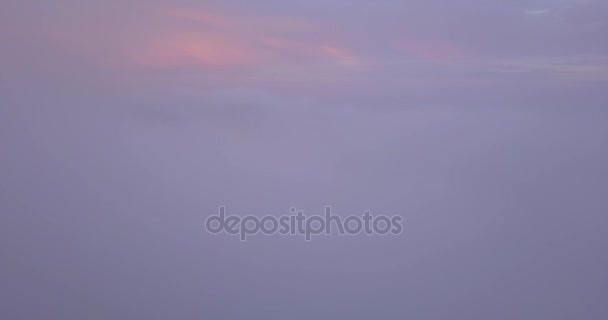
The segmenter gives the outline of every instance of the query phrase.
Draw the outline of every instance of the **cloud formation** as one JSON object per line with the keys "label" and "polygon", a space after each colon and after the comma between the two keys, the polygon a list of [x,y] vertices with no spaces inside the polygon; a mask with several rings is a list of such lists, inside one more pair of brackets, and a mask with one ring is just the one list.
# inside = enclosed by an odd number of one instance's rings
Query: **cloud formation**
{"label": "cloud formation", "polygon": [[[6,1],[0,3],[0,281],[0,318],[5,319],[456,319],[606,319],[606,227],[608,168],[606,90],[608,79],[607,6],[603,0],[305,0],[204,0]],[[406,218],[402,237],[322,237],[306,245],[300,238],[257,237],[245,243],[203,232],[204,222],[221,204],[236,215],[283,215],[293,205],[313,215],[329,204],[342,216],[369,211]]]}

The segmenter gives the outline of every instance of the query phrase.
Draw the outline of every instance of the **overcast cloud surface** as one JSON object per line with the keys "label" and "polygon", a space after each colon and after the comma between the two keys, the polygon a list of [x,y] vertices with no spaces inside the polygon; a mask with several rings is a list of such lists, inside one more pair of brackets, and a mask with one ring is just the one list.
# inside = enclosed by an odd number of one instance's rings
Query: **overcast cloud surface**
{"label": "overcast cloud surface", "polygon": [[[608,2],[596,0],[465,0],[359,1],[355,0],[259,1],[28,1],[11,0],[0,3],[0,319],[603,319],[608,317],[607,196],[608,190],[608,41]],[[343,216],[371,211],[376,214],[402,215],[406,221],[401,237],[316,237],[308,244],[300,237],[254,236],[242,243],[235,237],[210,235],[203,229],[205,218],[217,212],[218,205],[226,205],[230,214],[285,215],[293,205],[310,214],[321,214],[326,204]]]}

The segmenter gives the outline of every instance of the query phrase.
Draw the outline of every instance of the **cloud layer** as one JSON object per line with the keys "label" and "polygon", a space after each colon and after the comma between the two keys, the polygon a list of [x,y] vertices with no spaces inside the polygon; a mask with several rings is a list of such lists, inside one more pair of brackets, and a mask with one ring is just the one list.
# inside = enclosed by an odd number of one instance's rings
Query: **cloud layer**
{"label": "cloud layer", "polygon": [[[582,0],[441,0],[173,1],[57,1],[5,1],[0,4],[0,241],[1,262],[0,319],[26,319],[601,319],[606,318],[606,224],[608,177],[606,86],[608,79],[607,6],[604,1]],[[254,237],[246,241],[204,233],[204,220],[224,204],[231,214],[284,215],[292,205],[316,215],[328,204],[343,216],[371,210],[374,214],[401,215],[406,219],[402,237],[319,237],[309,244],[298,238]]]}

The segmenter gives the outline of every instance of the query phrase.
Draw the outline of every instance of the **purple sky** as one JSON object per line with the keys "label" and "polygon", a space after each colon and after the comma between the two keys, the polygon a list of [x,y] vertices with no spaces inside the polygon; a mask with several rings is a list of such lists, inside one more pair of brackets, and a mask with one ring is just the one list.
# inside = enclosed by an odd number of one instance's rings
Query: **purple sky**
{"label": "purple sky", "polygon": [[[149,1],[3,0],[0,5],[0,319],[362,319],[608,319],[608,217],[608,2],[601,0],[465,0]],[[302,237],[254,236],[242,243],[235,237],[207,234],[203,221],[225,204],[230,215],[285,215],[293,205],[310,214],[322,214],[326,204],[343,216],[371,213],[404,216],[404,234],[388,237],[316,237],[308,244]]]}

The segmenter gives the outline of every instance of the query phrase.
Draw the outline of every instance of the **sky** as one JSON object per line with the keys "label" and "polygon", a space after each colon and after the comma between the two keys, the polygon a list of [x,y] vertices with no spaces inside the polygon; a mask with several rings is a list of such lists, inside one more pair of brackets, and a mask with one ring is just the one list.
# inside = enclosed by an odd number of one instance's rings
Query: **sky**
{"label": "sky", "polygon": [[[0,319],[20,319],[602,319],[608,317],[607,235],[608,149],[608,2],[601,0],[385,0],[147,1],[5,0],[0,3],[0,271]],[[244,242],[227,235],[212,235],[204,230],[204,221],[222,205],[233,215],[286,215],[293,206],[315,216],[328,204],[341,216],[371,213],[403,216],[405,228],[400,236],[320,236],[307,243],[302,237],[254,236]]]}

